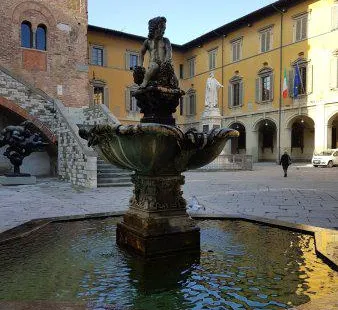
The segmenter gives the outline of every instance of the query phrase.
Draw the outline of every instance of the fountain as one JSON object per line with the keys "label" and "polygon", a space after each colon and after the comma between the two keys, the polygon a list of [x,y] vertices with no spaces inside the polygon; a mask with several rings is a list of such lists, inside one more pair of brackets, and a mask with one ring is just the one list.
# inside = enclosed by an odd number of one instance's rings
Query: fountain
{"label": "fountain", "polygon": [[[195,169],[203,166],[214,160],[222,151],[227,140],[239,135],[236,130],[224,128],[211,130],[207,133],[201,133],[194,129],[184,132],[175,124],[175,120],[172,115],[179,104],[179,98],[185,94],[178,86],[178,81],[173,70],[171,45],[168,39],[163,37],[167,20],[163,17],[157,17],[149,20],[149,36],[144,42],[140,52],[141,65],[134,68],[134,82],[140,86],[134,95],[144,116],[140,124],[125,126],[96,125],[90,131],[80,130],[80,135],[88,141],[88,145],[94,147],[102,156],[106,160],[118,166],[136,171],[131,180],[135,186],[133,196],[130,201],[130,206],[122,221],[117,227],[117,243],[147,257],[155,256],[184,251],[200,251],[200,236],[199,229],[188,215],[186,211],[186,202],[182,196],[181,187],[184,183],[184,177],[181,173],[190,169]],[[143,67],[143,58],[147,50],[150,55],[148,70]]]}

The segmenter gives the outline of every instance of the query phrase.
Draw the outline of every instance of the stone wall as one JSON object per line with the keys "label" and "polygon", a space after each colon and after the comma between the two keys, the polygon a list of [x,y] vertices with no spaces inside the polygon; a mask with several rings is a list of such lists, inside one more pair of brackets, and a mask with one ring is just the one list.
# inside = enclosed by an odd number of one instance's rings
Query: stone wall
{"label": "stone wall", "polygon": [[105,105],[101,104],[97,104],[83,110],[84,118],[83,124],[86,125],[106,124],[110,124],[114,125],[116,124],[120,124],[119,120],[113,115]]}
{"label": "stone wall", "polygon": [[[42,90],[51,97],[60,99],[67,106],[88,106],[89,102],[87,35],[87,0],[37,0],[33,1],[19,0],[1,0],[0,11],[0,64],[22,78],[33,86]],[[28,48],[21,47],[21,25],[22,21],[27,21],[32,25],[33,39],[33,48]],[[34,44],[36,28],[42,24],[46,26],[47,34],[46,50],[38,50]]]}
{"label": "stone wall", "polygon": [[52,99],[39,90],[34,88],[22,80],[14,76],[6,69],[0,67],[0,110],[7,111],[23,120],[28,118],[41,131],[51,144],[56,144],[58,152],[58,173],[61,178],[65,180],[69,180],[73,185],[88,187],[97,187],[97,162],[96,153],[90,148],[86,146],[87,141],[83,140],[78,134],[78,128],[71,120],[71,118],[61,101]]}

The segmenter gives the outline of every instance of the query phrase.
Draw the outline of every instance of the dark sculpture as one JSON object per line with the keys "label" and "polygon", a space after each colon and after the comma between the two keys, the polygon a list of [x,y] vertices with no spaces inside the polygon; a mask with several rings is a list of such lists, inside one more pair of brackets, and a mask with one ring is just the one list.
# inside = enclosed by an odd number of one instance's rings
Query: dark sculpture
{"label": "dark sculpture", "polygon": [[[140,86],[138,90],[134,92],[133,96],[137,99],[137,104],[140,108],[144,116],[140,121],[144,123],[157,123],[171,125],[175,125],[175,120],[172,116],[179,104],[179,98],[183,96],[185,92],[178,88],[178,80],[174,72],[172,61],[172,48],[169,39],[163,37],[166,27],[166,17],[155,17],[148,22],[149,30],[148,39],[145,40],[140,51],[140,66],[134,67],[134,82]],[[150,55],[149,60],[149,65],[147,71],[143,66],[144,56],[148,50]]]}
{"label": "dark sculpture", "polygon": [[29,174],[24,174],[20,173],[20,166],[22,165],[23,159],[31,154],[32,152],[43,151],[44,146],[48,144],[42,141],[42,137],[37,133],[34,133],[28,128],[33,125],[30,121],[25,121],[19,125],[15,126],[11,125],[4,128],[0,133],[0,148],[6,145],[10,145],[6,149],[3,155],[7,157],[14,166],[14,174],[5,174],[8,176],[29,176]]}

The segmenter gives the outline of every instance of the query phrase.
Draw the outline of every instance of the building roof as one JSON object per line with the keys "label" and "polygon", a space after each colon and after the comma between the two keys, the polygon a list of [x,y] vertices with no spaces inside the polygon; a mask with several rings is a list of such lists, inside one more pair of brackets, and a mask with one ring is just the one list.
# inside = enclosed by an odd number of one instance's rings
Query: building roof
{"label": "building roof", "polygon": [[[304,2],[307,0],[279,0],[275,2],[255,11],[248,14],[233,21],[200,36],[182,45],[172,44],[173,48],[181,50],[186,50],[190,48],[200,46],[205,42],[225,35],[242,27],[247,27],[252,25],[256,21],[264,18],[270,15],[286,11],[290,7],[294,6],[302,2]],[[140,36],[119,31],[100,27],[92,25],[88,25],[88,30],[93,31],[102,32],[116,36],[134,40],[142,41],[143,42],[147,37]]]}

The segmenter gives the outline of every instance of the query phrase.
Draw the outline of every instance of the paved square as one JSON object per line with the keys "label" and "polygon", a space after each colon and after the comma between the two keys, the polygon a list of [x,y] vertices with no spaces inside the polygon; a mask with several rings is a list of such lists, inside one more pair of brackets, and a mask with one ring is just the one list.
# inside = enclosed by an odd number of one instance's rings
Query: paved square
{"label": "paved square", "polygon": [[[296,223],[329,228],[338,228],[338,167],[330,168],[315,168],[309,165],[294,164],[290,167],[288,177],[284,179],[281,166],[271,163],[254,164],[254,171],[198,172],[185,172],[186,182],[183,188],[185,198],[190,202],[194,200],[202,208],[189,208],[191,213],[203,214],[242,215],[256,216]],[[132,192],[132,187],[85,189],[72,188],[71,184],[50,178],[38,179],[37,185],[18,186],[8,187],[0,186],[0,233],[32,219],[69,215],[81,215],[107,212],[126,211]],[[194,195],[195,199],[191,199]]]}

